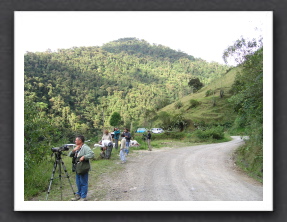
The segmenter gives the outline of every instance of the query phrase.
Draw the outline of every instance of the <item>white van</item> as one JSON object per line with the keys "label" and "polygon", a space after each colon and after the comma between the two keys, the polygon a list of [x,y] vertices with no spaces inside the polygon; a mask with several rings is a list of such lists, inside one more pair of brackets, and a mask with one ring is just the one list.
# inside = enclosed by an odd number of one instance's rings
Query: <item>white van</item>
{"label": "white van", "polygon": [[152,128],[151,131],[153,133],[162,133],[165,131],[161,128]]}

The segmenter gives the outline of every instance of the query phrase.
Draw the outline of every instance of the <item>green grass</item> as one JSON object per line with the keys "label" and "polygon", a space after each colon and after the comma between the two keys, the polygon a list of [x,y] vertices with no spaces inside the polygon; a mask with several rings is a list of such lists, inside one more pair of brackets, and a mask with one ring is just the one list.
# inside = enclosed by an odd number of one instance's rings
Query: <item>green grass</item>
{"label": "green grass", "polygon": [[[45,161],[30,169],[25,171],[25,175],[24,180],[25,180],[24,187],[24,200],[28,200],[35,196],[39,195],[39,193],[43,193],[48,194],[47,193],[52,176],[54,167],[54,163],[55,159],[54,158],[50,158]],[[51,191],[53,190],[52,194],[53,193],[60,194],[60,190],[59,165],[58,165],[54,174],[51,186]],[[66,187],[67,176],[64,171],[64,169],[62,165],[61,166],[62,175],[61,180],[63,182],[62,186]],[[67,158],[63,157],[62,158],[64,159],[62,159],[65,165],[67,172],[71,172],[71,162],[68,163]],[[46,194],[45,197],[41,198],[41,200],[45,200],[46,198]],[[49,195],[53,196],[50,191]]]}
{"label": "green grass", "polygon": [[[25,200],[37,200],[42,201],[46,200],[51,179],[54,167],[54,163],[55,159],[52,158],[40,164],[29,171],[25,172],[24,199]],[[66,156],[62,155],[62,160],[66,168],[69,178],[69,180],[62,166],[61,168],[62,172],[61,180],[59,176],[59,167],[58,165],[54,175],[50,189],[50,192],[48,196],[48,200],[59,201],[61,200],[61,192],[63,193],[62,198],[63,201],[68,201],[73,196],[73,192],[77,191],[75,180],[75,174],[72,170],[71,158]],[[91,165],[90,180],[96,181],[101,175],[119,170],[123,167],[114,163],[120,160],[117,155],[117,151],[113,150],[113,154],[109,160],[101,159],[99,155],[100,152],[99,147],[93,150],[95,153],[95,158],[91,161]],[[62,180],[62,190],[60,185]],[[89,188],[91,188],[92,184],[89,184]]]}
{"label": "green grass", "polygon": [[[234,68],[222,77],[216,80],[210,84],[204,87],[196,93],[188,95],[173,103],[161,109],[160,111],[164,111],[175,114],[183,113],[184,118],[192,120],[194,122],[203,121],[207,123],[215,123],[222,122],[220,123],[229,122],[233,122],[236,117],[236,115],[233,111],[232,107],[228,104],[228,99],[231,95],[229,91],[234,81],[238,68]],[[197,100],[200,104],[194,108],[190,108],[190,100]],[[180,101],[183,106],[179,109],[175,109],[175,103]],[[206,92],[213,91],[216,93],[206,97]],[[224,94],[223,98],[220,98],[220,90],[224,90]],[[215,106],[212,105],[215,98]]]}

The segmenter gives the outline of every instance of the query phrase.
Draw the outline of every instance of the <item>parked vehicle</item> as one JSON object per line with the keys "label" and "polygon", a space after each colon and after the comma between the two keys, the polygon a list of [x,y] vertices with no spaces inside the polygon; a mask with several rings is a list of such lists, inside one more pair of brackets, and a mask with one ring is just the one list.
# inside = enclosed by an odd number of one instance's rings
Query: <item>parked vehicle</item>
{"label": "parked vehicle", "polygon": [[136,132],[137,133],[142,133],[147,132],[147,129],[145,128],[138,128]]}
{"label": "parked vehicle", "polygon": [[153,133],[162,133],[165,131],[161,128],[152,128],[151,131]]}

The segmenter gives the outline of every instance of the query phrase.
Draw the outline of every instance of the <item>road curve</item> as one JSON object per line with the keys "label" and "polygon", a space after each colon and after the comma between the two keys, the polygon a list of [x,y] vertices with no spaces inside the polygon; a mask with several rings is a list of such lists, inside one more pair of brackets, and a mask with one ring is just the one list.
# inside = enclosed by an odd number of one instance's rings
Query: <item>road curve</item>
{"label": "road curve", "polygon": [[106,195],[100,200],[115,201],[263,201],[263,189],[262,184],[249,177],[237,169],[232,158],[232,155],[236,148],[245,142],[239,137],[233,137],[232,141],[223,143],[175,148],[168,148],[150,151],[142,151],[134,152],[133,156],[128,156],[128,160],[121,172],[110,177],[106,177],[103,181],[103,186],[106,190]]}

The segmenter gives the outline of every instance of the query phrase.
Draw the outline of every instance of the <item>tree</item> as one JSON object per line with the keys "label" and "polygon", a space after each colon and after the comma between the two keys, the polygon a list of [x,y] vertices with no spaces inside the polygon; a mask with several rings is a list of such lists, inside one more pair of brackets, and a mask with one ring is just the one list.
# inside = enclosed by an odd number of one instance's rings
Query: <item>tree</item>
{"label": "tree", "polygon": [[116,126],[120,123],[121,119],[121,117],[119,113],[118,112],[114,112],[111,116],[110,121],[110,125],[112,126]]}
{"label": "tree", "polygon": [[39,163],[47,158],[47,154],[51,151],[48,148],[52,142],[57,141],[59,138],[60,133],[58,129],[53,126],[51,119],[43,117],[43,112],[41,112],[42,108],[38,104],[33,102],[27,97],[25,97],[24,104],[24,118],[25,122],[24,129],[24,168],[27,169]]}
{"label": "tree", "polygon": [[[228,47],[224,52],[222,57],[224,61],[226,64],[230,63],[234,63],[237,65],[241,64],[247,60],[248,58],[248,56],[252,55],[259,49],[263,47],[263,41],[262,37],[258,40],[254,39],[250,40],[247,40],[242,37],[241,39],[236,40],[236,41],[233,45]],[[229,59],[229,63],[228,61]]]}
{"label": "tree", "polygon": [[259,177],[262,177],[263,169],[263,47],[253,53],[245,56],[245,61],[241,65],[242,69],[241,74],[236,77],[236,80],[232,88],[234,94],[229,100],[237,113],[237,117],[234,123],[234,128],[237,129],[243,128],[245,132],[250,138],[245,145],[240,148],[240,156],[238,161],[244,162],[244,168],[253,174]]}
{"label": "tree", "polygon": [[162,125],[164,129],[170,129],[172,126],[172,115],[167,112],[163,111],[161,111],[158,115],[158,119],[160,120]]}
{"label": "tree", "polygon": [[195,92],[202,88],[203,87],[203,83],[200,82],[199,78],[192,78],[194,79],[190,79],[188,83],[188,86],[192,87],[194,92]]}
{"label": "tree", "polygon": [[184,118],[182,114],[176,114],[173,118],[173,127],[178,128],[180,131],[181,133],[184,129],[184,128],[188,126],[188,121]]}

